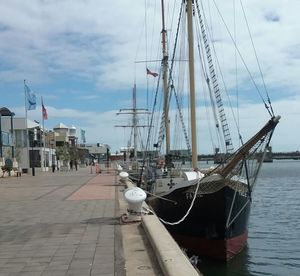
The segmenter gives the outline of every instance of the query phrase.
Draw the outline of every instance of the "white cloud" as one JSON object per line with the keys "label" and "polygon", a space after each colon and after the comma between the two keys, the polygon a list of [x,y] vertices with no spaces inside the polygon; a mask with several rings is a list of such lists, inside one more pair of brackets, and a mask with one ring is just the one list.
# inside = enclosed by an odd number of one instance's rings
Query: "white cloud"
{"label": "white cloud", "polygon": [[[145,36],[144,1],[122,1],[72,0],[32,1],[11,0],[0,2],[0,82],[5,83],[22,82],[24,78],[35,84],[46,85],[55,82],[56,78],[70,76],[90,82],[95,88],[92,94],[87,92],[86,88],[75,90],[66,86],[60,87],[51,93],[45,93],[50,90],[45,86],[42,93],[52,100],[52,106],[47,106],[53,125],[60,121],[66,120],[87,130],[87,138],[95,141],[111,143],[116,149],[124,145],[125,135],[113,135],[118,131],[112,126],[125,119],[116,117],[115,112],[87,111],[86,105],[74,110],[66,102],[66,108],[55,108],[55,99],[59,100],[62,94],[74,92],[74,97],[85,103],[102,96],[115,95],[110,91],[129,91],[136,77],[139,92],[147,86],[154,87],[154,79],[145,77],[146,64],[133,62],[148,59],[155,60],[160,58],[160,1],[148,1],[147,18],[147,27],[148,39],[146,45]],[[300,31],[299,16],[300,2],[296,0],[263,0],[243,1],[254,42],[270,95],[274,97],[274,110],[283,116],[274,136],[274,150],[290,150],[299,149],[298,139],[299,131],[292,123],[297,121],[299,117],[298,107],[300,103],[300,99],[297,95],[300,84],[299,72],[300,64],[300,39],[297,35]],[[212,18],[206,18],[210,21],[214,20],[214,34],[216,50],[220,50],[219,60],[224,72],[224,77],[228,78],[227,88],[235,88],[235,61],[229,53],[234,54],[232,44],[220,22],[220,18],[213,8],[213,1],[205,1],[205,6],[209,4]],[[245,136],[251,135],[257,128],[257,123],[264,124],[267,117],[252,98],[248,99],[244,94],[241,103],[240,119],[241,125],[247,125]],[[245,29],[245,23],[238,23],[236,27],[236,37],[239,48],[257,82],[261,84],[255,59],[251,49],[251,42]],[[225,1],[217,0],[218,4],[230,29],[233,30],[233,17],[232,6]],[[240,61],[238,61],[239,87],[245,84],[248,77]],[[177,13],[173,16],[171,3],[167,2],[167,23],[172,21],[177,25]],[[29,112],[30,116],[41,117],[39,110]],[[153,70],[157,70],[160,63],[148,63]],[[21,115],[25,111],[21,108],[15,108],[15,112]],[[173,31],[168,38],[171,45],[175,33]],[[124,108],[124,99],[121,100],[119,108]],[[243,22],[242,16],[237,16],[236,21]],[[285,137],[290,131],[295,134]],[[236,0],[236,10],[240,9]],[[120,100],[114,96],[113,101]],[[209,144],[204,148],[211,148]]]}
{"label": "white cloud", "polygon": [[[46,120],[45,125],[50,129],[60,122],[62,122],[69,126],[74,125],[79,129],[81,128],[86,130],[86,134],[87,142],[92,143],[100,142],[109,144],[113,151],[118,151],[121,147],[126,146],[130,135],[130,128],[116,128],[117,125],[131,125],[131,116],[116,116],[117,110],[106,112],[93,112],[71,109],[58,109],[47,105],[48,114],[51,114],[51,122],[55,122],[50,125]],[[299,96],[289,100],[274,101],[273,106],[276,111],[276,115],[281,115],[282,117],[276,129],[273,137],[272,144],[274,151],[289,151],[300,150],[300,145],[299,140],[294,138],[300,136],[300,130],[295,126],[291,129],[291,122],[294,122],[294,118],[300,118],[300,112],[298,106],[300,98]],[[240,129],[244,142],[256,133],[269,119],[268,115],[261,104],[246,104],[240,107],[239,118]],[[207,125],[205,112],[198,110],[198,131],[200,135],[198,141],[199,153],[211,153],[213,148],[207,132]],[[28,112],[28,118],[33,119],[41,118],[41,112],[39,106],[36,110]],[[24,116],[24,108],[12,108],[17,116]],[[238,145],[236,132],[231,132],[235,148]],[[234,123],[229,119],[232,129],[235,129]],[[171,129],[171,133],[177,132],[181,129],[177,127],[177,130]],[[180,145],[185,145],[184,139]],[[170,116],[175,113],[171,110]]]}

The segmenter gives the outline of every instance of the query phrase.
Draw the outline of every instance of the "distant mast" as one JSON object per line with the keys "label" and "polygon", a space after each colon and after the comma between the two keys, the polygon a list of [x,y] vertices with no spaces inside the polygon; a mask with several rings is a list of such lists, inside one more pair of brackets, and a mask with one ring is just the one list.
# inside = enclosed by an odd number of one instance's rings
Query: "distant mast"
{"label": "distant mast", "polygon": [[190,110],[191,122],[191,133],[192,155],[192,167],[197,169],[198,165],[197,141],[196,132],[196,109],[195,90],[194,67],[194,49],[193,26],[193,9],[192,0],[187,0],[187,12],[188,34],[189,56],[189,72],[190,94],[190,104],[191,112]]}
{"label": "distant mast", "polygon": [[136,85],[134,82],[133,93],[133,119],[132,123],[133,127],[134,145],[134,160],[138,159],[137,158],[137,114],[136,97]]}
{"label": "distant mast", "polygon": [[164,5],[164,0],[161,0],[162,18],[162,33],[161,31],[162,37],[162,51],[163,57],[162,61],[163,73],[163,83],[164,99],[164,103],[163,107],[164,111],[164,122],[165,128],[166,148],[166,155],[168,156],[170,153],[170,133],[169,118],[168,93],[168,60],[167,45],[166,40],[167,42],[167,33],[165,27]]}
{"label": "distant mast", "polygon": [[[127,114],[132,115],[132,119],[131,124],[127,125],[115,125],[115,127],[131,128],[133,132],[133,139],[134,155],[134,160],[136,160],[137,156],[137,147],[138,133],[138,129],[139,127],[146,128],[144,127],[149,127],[149,125],[138,125],[138,115],[145,114],[149,114],[148,110],[147,109],[137,108],[137,101],[136,96],[137,98],[137,92],[136,85],[135,82],[132,91],[132,108],[128,109],[120,109],[117,113],[117,115],[123,115]],[[132,136],[130,136],[130,146],[131,144],[131,138]]]}

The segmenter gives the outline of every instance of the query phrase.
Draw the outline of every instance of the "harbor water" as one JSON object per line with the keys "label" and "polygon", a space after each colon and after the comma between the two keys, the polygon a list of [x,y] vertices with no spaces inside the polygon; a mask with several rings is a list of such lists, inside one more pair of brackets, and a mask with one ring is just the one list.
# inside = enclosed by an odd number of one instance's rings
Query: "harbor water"
{"label": "harbor water", "polygon": [[265,275],[280,276],[295,276],[300,275],[300,161],[294,160],[274,160],[274,163],[264,163],[262,168],[254,190],[248,230],[249,230],[248,244],[242,252],[226,264],[224,263],[210,260],[200,259],[198,263],[199,270],[206,276],[222,276],[226,275],[231,276]]}

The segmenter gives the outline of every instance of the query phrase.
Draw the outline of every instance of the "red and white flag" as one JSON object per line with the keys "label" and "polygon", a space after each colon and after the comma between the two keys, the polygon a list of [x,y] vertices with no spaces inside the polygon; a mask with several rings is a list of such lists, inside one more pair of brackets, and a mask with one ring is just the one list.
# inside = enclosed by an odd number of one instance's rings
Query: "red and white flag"
{"label": "red and white flag", "polygon": [[150,71],[147,67],[146,69],[147,75],[152,75],[153,77],[157,77],[158,75],[158,73]]}
{"label": "red and white flag", "polygon": [[43,103],[43,99],[41,100],[42,102],[42,115],[44,120],[47,120],[48,118],[48,114],[46,109]]}

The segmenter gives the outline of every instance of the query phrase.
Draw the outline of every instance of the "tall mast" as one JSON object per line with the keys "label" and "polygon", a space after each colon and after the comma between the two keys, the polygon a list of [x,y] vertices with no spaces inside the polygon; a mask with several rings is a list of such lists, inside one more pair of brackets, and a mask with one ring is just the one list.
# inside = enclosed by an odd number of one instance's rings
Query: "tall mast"
{"label": "tall mast", "polygon": [[170,134],[169,117],[168,96],[168,63],[167,42],[167,33],[165,27],[164,5],[164,0],[161,0],[162,18],[162,33],[161,31],[162,37],[162,51],[163,57],[162,61],[163,73],[163,81],[164,101],[164,107],[163,105],[164,111],[164,122],[165,128],[166,148],[166,155],[169,155],[170,151]]}
{"label": "tall mast", "polygon": [[136,160],[137,156],[137,118],[136,95],[136,84],[134,84],[133,91],[133,120],[132,124],[133,126],[134,142],[134,160]]}
{"label": "tall mast", "polygon": [[188,34],[189,56],[189,72],[190,94],[190,104],[191,112],[190,110],[191,120],[191,133],[192,155],[192,167],[197,169],[198,165],[197,166],[198,158],[197,148],[196,127],[196,111],[195,90],[194,67],[194,50],[193,27],[193,6],[192,1],[194,0],[187,0],[187,10]]}

